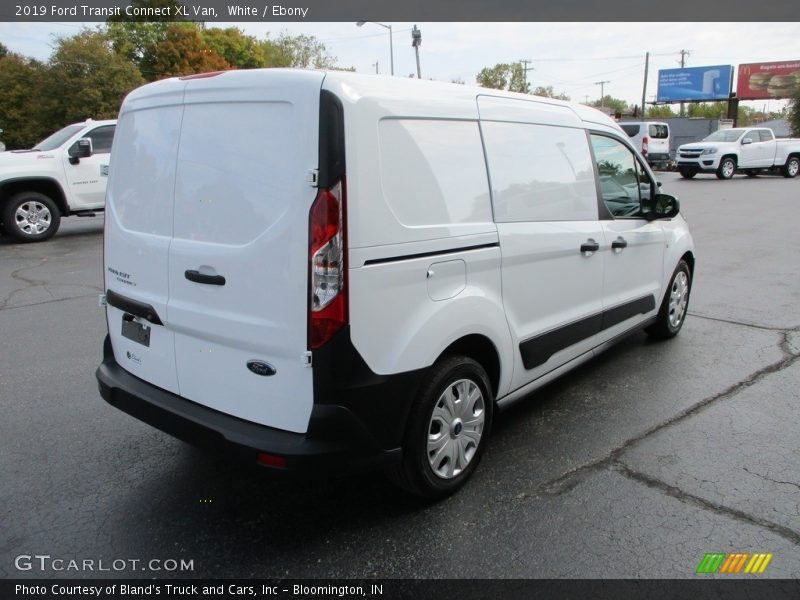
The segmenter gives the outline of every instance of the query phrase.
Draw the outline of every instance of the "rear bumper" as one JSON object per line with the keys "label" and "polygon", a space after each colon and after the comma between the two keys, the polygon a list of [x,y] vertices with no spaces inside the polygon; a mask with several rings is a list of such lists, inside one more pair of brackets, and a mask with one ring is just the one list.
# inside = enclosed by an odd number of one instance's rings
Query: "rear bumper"
{"label": "rear bumper", "polygon": [[402,457],[400,448],[385,450],[380,448],[358,418],[344,406],[314,404],[307,433],[298,434],[249,422],[206,407],[166,391],[138,378],[126,371],[115,361],[108,337],[104,346],[104,359],[96,372],[101,396],[113,406],[177,438],[203,448],[232,455],[249,462],[258,463],[258,454],[265,453],[285,459],[285,466],[269,466],[275,470],[323,475],[377,469],[397,462]]}

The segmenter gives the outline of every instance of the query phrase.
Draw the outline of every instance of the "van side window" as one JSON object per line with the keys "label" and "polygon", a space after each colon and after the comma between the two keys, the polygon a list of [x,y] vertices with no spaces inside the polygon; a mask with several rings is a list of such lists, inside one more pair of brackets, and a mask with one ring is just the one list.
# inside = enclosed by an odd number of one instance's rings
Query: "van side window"
{"label": "van side window", "polygon": [[92,139],[92,150],[94,154],[106,154],[111,152],[112,143],[115,130],[115,125],[111,125],[97,128],[88,133],[85,137]]}
{"label": "van side window", "polygon": [[387,204],[400,223],[406,226],[431,226],[444,224],[493,222],[485,164],[477,122],[418,119],[382,119],[378,125],[381,187]]}
{"label": "van side window", "polygon": [[625,132],[627,134],[631,137],[638,135],[641,127],[640,125],[626,124],[622,123],[620,125]]}
{"label": "van side window", "polygon": [[602,198],[609,211],[615,218],[626,217],[638,217],[640,209],[641,198],[651,195],[651,186],[648,176],[639,162],[634,155],[624,144],[610,137],[592,134],[591,138],[597,167]]}
{"label": "van side window", "polygon": [[590,151],[585,131],[576,128],[531,124],[482,121],[482,126],[492,189],[495,222],[565,221],[585,221],[598,219],[597,197]]}

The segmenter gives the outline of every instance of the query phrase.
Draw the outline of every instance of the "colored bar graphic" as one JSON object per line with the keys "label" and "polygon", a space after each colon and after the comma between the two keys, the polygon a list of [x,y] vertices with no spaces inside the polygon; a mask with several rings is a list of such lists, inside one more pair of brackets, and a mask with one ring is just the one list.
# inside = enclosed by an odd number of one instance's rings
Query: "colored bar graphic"
{"label": "colored bar graphic", "polygon": [[771,553],[734,553],[729,554],[723,553],[706,553],[696,571],[699,574],[737,574],[741,572],[743,567],[746,574],[763,574],[774,555]]}

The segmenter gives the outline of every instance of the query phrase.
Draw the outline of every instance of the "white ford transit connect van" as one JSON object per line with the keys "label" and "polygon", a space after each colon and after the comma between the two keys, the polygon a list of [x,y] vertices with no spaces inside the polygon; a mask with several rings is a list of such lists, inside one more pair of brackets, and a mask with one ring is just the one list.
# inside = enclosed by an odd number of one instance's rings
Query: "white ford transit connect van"
{"label": "white ford transit connect van", "polygon": [[485,448],[497,406],[515,400],[588,359],[627,332],[641,328],[662,339],[676,335],[685,318],[695,260],[692,240],[675,198],[660,193],[652,173],[635,152],[623,131],[601,112],[576,104],[450,84],[333,72],[250,69],[153,82],[129,94],[122,107],[109,172],[104,262],[108,329],[103,361],[97,372],[102,397],[119,409],[189,442],[233,452],[272,469],[299,471],[387,468],[409,490],[435,498],[453,492],[472,474]]}
{"label": "white ford transit connect van", "polygon": [[670,131],[668,123],[662,122],[623,122],[619,124],[629,136],[635,148],[640,151],[650,165],[656,168],[666,168],[670,160]]}

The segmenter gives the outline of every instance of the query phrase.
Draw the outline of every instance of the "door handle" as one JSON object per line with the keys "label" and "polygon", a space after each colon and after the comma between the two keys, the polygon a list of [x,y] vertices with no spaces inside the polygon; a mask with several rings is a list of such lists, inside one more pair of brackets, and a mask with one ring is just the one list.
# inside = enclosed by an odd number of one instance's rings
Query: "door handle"
{"label": "door handle", "polygon": [[226,282],[225,276],[215,275],[203,274],[196,270],[185,270],[185,279],[198,283],[211,285],[224,286]]}
{"label": "door handle", "polygon": [[589,238],[586,242],[581,245],[580,248],[581,253],[583,253],[588,256],[595,252],[599,250],[600,247],[598,242],[591,238]]}
{"label": "door handle", "polygon": [[618,237],[617,239],[613,241],[611,246],[613,250],[617,250],[621,251],[622,249],[626,248],[628,244],[626,240],[622,237]]}

